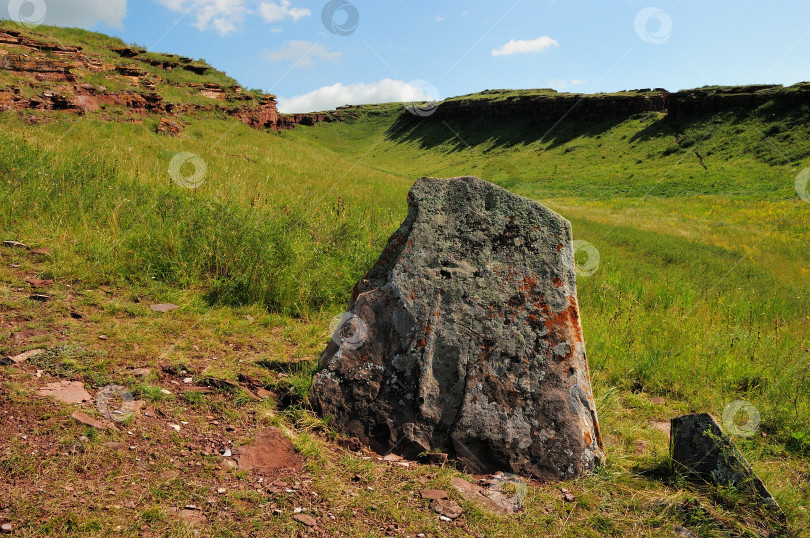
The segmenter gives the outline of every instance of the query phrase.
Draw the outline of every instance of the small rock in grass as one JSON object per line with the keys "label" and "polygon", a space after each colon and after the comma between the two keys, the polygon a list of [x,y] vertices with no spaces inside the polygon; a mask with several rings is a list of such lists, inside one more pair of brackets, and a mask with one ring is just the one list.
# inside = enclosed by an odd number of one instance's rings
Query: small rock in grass
{"label": "small rock in grass", "polygon": [[420,493],[422,499],[438,500],[443,499],[447,499],[448,497],[447,493],[442,490],[438,490],[432,489],[434,490],[421,490]]}
{"label": "small rock in grass", "polygon": [[103,334],[98,336],[99,340],[103,340],[104,341],[108,340],[108,336]]}
{"label": "small rock in grass", "polygon": [[78,381],[61,381],[48,384],[38,390],[38,395],[43,396],[51,396],[64,403],[81,403],[93,400],[92,396],[85,390],[82,382]]}
{"label": "small rock in grass", "polygon": [[451,519],[456,519],[463,513],[463,509],[459,504],[454,501],[445,499],[437,499],[432,503],[431,508],[437,513]]}
{"label": "small rock in grass", "polygon": [[164,313],[172,311],[181,308],[177,305],[169,303],[164,304],[158,304],[150,305],[150,309],[156,312]]}
{"label": "small rock in grass", "polygon": [[192,383],[193,382],[193,378],[189,377],[183,379],[183,383],[188,384]]}
{"label": "small rock in grass", "polygon": [[306,514],[296,514],[292,517],[297,521],[309,527],[314,527],[317,525],[317,521],[313,517]]}
{"label": "small rock in grass", "polygon": [[53,286],[55,280],[51,279],[46,279],[26,278],[25,281],[30,285],[35,288],[41,288]]}
{"label": "small rock in grass", "polygon": [[217,489],[217,493],[221,495],[226,493],[227,491],[227,489],[222,487]]}
{"label": "small rock in grass", "polygon": [[179,515],[181,519],[190,525],[201,525],[207,523],[207,519],[205,515],[196,510],[191,510],[185,509],[180,511]]}
{"label": "small rock in grass", "polygon": [[168,424],[168,426],[178,432],[181,430],[181,426],[176,424]]}
{"label": "small rock in grass", "polygon": [[166,389],[161,389],[160,392],[165,395],[170,395],[172,394],[171,391],[170,391]]}
{"label": "small rock in grass", "polygon": [[44,349],[33,349],[17,355],[12,357],[5,357],[0,360],[0,364],[5,365],[19,364],[31,358],[46,352]]}
{"label": "small rock in grass", "polygon": [[715,419],[706,413],[679,416],[672,419],[670,446],[671,456],[675,466],[689,477],[701,481],[707,480],[719,486],[732,487],[761,499],[768,508],[773,509],[780,518],[785,517],[776,501],[728,436],[724,434]]}
{"label": "small rock in grass", "polygon": [[13,526],[11,523],[6,523],[2,525],[0,525],[0,531],[4,534],[10,534],[14,531]]}
{"label": "small rock in grass", "polygon": [[697,538],[697,535],[690,530],[686,528],[679,525],[676,525],[673,529],[674,535],[680,538]]}
{"label": "small rock in grass", "polygon": [[79,411],[76,411],[72,413],[71,417],[75,420],[81,423],[101,430],[110,429],[115,429],[114,425],[110,421],[101,419],[97,419]]}
{"label": "small rock in grass", "polygon": [[563,497],[564,501],[570,503],[575,502],[575,500],[576,500],[574,495],[570,493],[565,493]]}

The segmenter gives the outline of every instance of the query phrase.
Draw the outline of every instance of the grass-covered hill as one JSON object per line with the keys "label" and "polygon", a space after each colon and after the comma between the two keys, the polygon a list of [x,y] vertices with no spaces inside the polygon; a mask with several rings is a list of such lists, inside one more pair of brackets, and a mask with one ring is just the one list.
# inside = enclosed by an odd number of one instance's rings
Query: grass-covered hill
{"label": "grass-covered hill", "polygon": [[[291,535],[305,528],[292,518],[299,507],[328,535],[455,535],[666,536],[683,527],[700,536],[760,536],[808,533],[810,496],[810,209],[797,178],[810,164],[810,108],[775,95],[803,89],[781,89],[731,108],[676,114],[659,109],[604,118],[574,114],[564,120],[498,113],[528,92],[491,92],[452,100],[427,117],[416,117],[397,104],[352,109],[339,120],[279,133],[253,129],[225,110],[238,104],[237,83],[201,62],[147,52],[95,33],[41,27],[32,31],[1,23],[28,36],[78,48],[97,68],[73,66],[74,81],[0,68],[0,92],[18,87],[27,100],[88,84],[111,91],[155,93],[176,107],[136,111],[116,105],[85,113],[13,106],[0,113],[0,238],[39,249],[0,247],[0,356],[41,347],[46,353],[17,366],[0,366],[0,521],[12,521],[19,534],[187,534],[182,508],[193,503],[207,519],[197,530],[214,535]],[[424,488],[447,489],[456,469],[423,465],[393,466],[342,447],[327,424],[308,413],[302,402],[333,317],[344,309],[353,285],[371,265],[406,213],[405,195],[416,177],[470,175],[481,177],[543,203],[572,220],[575,237],[596,246],[601,260],[594,275],[578,279],[581,312],[608,460],[596,475],[566,484],[529,484],[523,515],[500,517],[463,502],[465,514],[454,523],[441,522],[417,493]],[[667,419],[684,412],[706,411],[718,416],[734,400],[748,400],[761,412],[756,436],[735,440],[787,513],[787,529],[736,492],[690,485],[669,469]],[[71,419],[72,409],[35,396],[37,387],[58,379],[80,380],[92,394],[107,384],[125,385],[149,410],[116,430],[95,430]],[[282,425],[307,459],[306,474],[285,479],[290,488],[269,487],[252,474],[224,467],[217,443],[246,444],[267,424]],[[177,184],[202,169],[175,159],[188,151],[205,163],[205,174],[196,190]],[[155,133],[163,116],[184,126],[179,138]],[[202,91],[208,84],[226,88],[218,109]],[[452,114],[476,100],[492,112]],[[136,83],[118,68],[125,63],[145,73]],[[147,305],[172,302],[181,309],[157,314]],[[48,288],[33,288],[26,279],[55,280]],[[272,390],[276,396],[256,402],[256,388]],[[705,88],[708,95],[735,94],[731,89]],[[576,501],[564,502],[559,487],[572,491]],[[629,97],[653,99],[657,92],[635,92]],[[559,98],[551,92],[530,92],[530,97]],[[22,55],[13,45],[0,44],[0,50]],[[261,93],[244,94],[258,107]]]}

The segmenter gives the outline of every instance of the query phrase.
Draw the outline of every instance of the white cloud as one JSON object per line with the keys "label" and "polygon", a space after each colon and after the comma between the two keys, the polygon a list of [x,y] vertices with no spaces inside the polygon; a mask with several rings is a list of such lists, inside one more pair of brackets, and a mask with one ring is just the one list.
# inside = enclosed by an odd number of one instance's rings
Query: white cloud
{"label": "white cloud", "polygon": [[320,44],[315,44],[309,41],[298,41],[294,40],[286,42],[282,48],[278,50],[265,49],[265,56],[269,62],[276,62],[290,60],[297,62],[297,65],[309,67],[315,65],[317,60],[330,61],[336,60],[341,57],[341,52],[331,51],[326,45]]}
{"label": "white cloud", "polygon": [[344,85],[340,83],[320,88],[306,94],[290,98],[280,98],[278,102],[278,109],[284,113],[297,113],[328,110],[347,104],[367,104],[391,102],[423,102],[432,98],[424,89],[400,80],[385,79],[374,83],[361,83]]}
{"label": "white cloud", "polygon": [[576,86],[581,85],[586,83],[588,81],[577,79],[548,79],[547,84],[552,88],[559,90],[564,90],[572,86]]}
{"label": "white cloud", "polygon": [[262,2],[256,6],[256,0],[156,0],[173,11],[180,13],[189,13],[194,19],[193,25],[201,30],[214,29],[222,35],[235,31],[244,20],[248,14],[255,13],[254,7],[263,20],[269,23],[277,22],[290,17],[294,22],[303,17],[311,15],[311,10],[304,8],[293,8],[290,0],[280,0],[276,2]]}
{"label": "white cloud", "polygon": [[243,20],[248,11],[248,6],[246,0],[157,0],[172,11],[188,13],[194,18],[194,26],[201,30],[212,28],[222,35],[234,31]]}
{"label": "white cloud", "polygon": [[[99,23],[103,23],[110,27],[121,29],[123,20],[127,12],[127,0],[62,0],[43,3],[46,7],[45,18],[43,24],[59,26],[90,28]],[[10,18],[14,20],[21,20],[18,13],[9,13],[9,6],[10,0],[0,0],[0,18]],[[33,14],[34,4],[25,1],[22,5],[22,12],[23,20],[27,20],[26,16]]]}
{"label": "white cloud", "polygon": [[557,41],[547,36],[542,36],[534,40],[511,40],[500,48],[492,49],[492,56],[505,56],[517,54],[532,53],[540,53],[559,45]]}
{"label": "white cloud", "polygon": [[293,8],[290,0],[281,0],[278,2],[262,2],[259,8],[259,13],[266,22],[277,22],[289,17],[294,21],[304,17],[311,16],[311,11],[306,8]]}

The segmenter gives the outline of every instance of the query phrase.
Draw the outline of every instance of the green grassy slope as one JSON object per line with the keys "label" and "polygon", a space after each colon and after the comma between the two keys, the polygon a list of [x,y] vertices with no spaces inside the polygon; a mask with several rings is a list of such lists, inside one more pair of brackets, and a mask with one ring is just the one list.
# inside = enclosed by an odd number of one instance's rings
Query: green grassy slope
{"label": "green grassy slope", "polygon": [[[301,399],[327,335],[327,320],[344,309],[353,285],[371,265],[405,215],[407,190],[419,175],[449,176],[473,174],[544,203],[573,221],[575,238],[591,242],[601,254],[597,272],[578,281],[580,306],[608,460],[598,474],[566,485],[576,491],[577,503],[562,503],[557,486],[531,484],[526,513],[510,520],[465,505],[464,526],[486,535],[556,534],[571,536],[656,536],[683,524],[702,536],[750,536],[762,513],[732,492],[690,487],[668,471],[666,436],[655,425],[679,413],[708,410],[717,416],[735,399],[753,402],[763,417],[757,436],[736,441],[783,506],[796,533],[809,529],[810,487],[810,204],[797,198],[793,180],[810,162],[809,111],[765,107],[746,114],[724,113],[677,123],[656,112],[604,123],[564,122],[554,128],[527,120],[504,124],[421,120],[401,113],[401,105],[386,105],[352,120],[268,135],[234,120],[182,115],[186,128],[181,139],[154,135],[159,117],[144,115],[141,122],[116,123],[46,111],[36,126],[14,113],[0,113],[0,237],[52,248],[53,255],[34,264],[23,254],[0,250],[0,318],[10,326],[46,329],[59,336],[49,356],[66,358],[47,367],[96,387],[108,382],[122,383],[170,416],[194,416],[208,429],[211,414],[245,426],[244,441],[259,427],[272,423],[288,426],[306,453],[322,504],[313,509],[338,514],[329,532],[375,535],[392,523],[403,532],[466,535],[465,527],[441,524],[415,495],[424,486],[447,488],[454,471],[429,467],[389,469],[336,447],[329,429],[297,406],[283,412],[238,394],[163,398],[155,378],[146,389],[121,373],[123,366],[193,365],[197,374],[235,380],[246,370],[255,376],[259,359],[300,361],[292,376],[268,379],[268,389],[288,384]],[[86,528],[101,536],[121,523],[132,533],[183,534],[166,516],[168,508],[189,498],[202,505],[225,474],[215,457],[189,477],[137,491],[138,513],[76,512],[70,526],[54,514],[45,514],[25,494],[39,475],[23,469],[27,448],[16,441],[0,448],[0,468],[19,482],[0,493],[0,504],[32,530],[45,519],[57,533]],[[292,534],[301,528],[289,515],[301,501],[256,492],[247,475],[228,471],[230,514],[209,512],[212,534]],[[4,403],[41,420],[70,419],[27,397],[35,373],[0,369]],[[201,187],[191,191],[171,182],[169,167],[179,152],[196,153],[208,169]],[[43,306],[28,300],[19,274],[57,280],[56,301]],[[185,304],[179,318],[154,318],[132,299],[146,296]],[[40,29],[67,43],[95,47],[109,38],[74,30]],[[152,432],[139,442],[172,449],[173,459],[191,458],[181,437],[164,442]],[[103,354],[58,352],[65,340],[90,351],[99,346],[98,329],[112,337]],[[78,432],[61,422],[52,427],[62,445],[74,442]],[[63,462],[57,455],[47,460],[47,480],[58,480]],[[93,311],[85,326],[69,316],[68,305]],[[12,337],[0,341],[0,354],[22,350]],[[142,473],[136,462],[120,458],[128,473]],[[286,509],[283,519],[272,515],[271,501]],[[229,84],[222,74],[194,79]],[[355,474],[363,474],[362,488],[354,495]]]}
{"label": "green grassy slope", "polygon": [[[476,175],[546,204],[572,220],[575,238],[589,242],[598,248],[602,260],[594,276],[579,279],[580,301],[590,360],[598,394],[617,388],[625,392],[644,391],[683,400],[689,410],[711,411],[719,416],[726,405],[738,398],[753,402],[761,411],[763,430],[780,441],[781,448],[798,457],[807,457],[810,416],[810,279],[810,205],[797,197],[794,178],[810,163],[809,110],[765,106],[750,113],[724,113],[673,123],[662,113],[642,114],[623,121],[596,123],[565,121],[555,128],[528,120],[500,125],[484,119],[458,123],[417,118],[393,107],[387,116],[340,124],[324,124],[283,134],[285,138],[308,143],[385,172],[406,177]],[[752,450],[772,450],[773,446],[760,440],[749,445]]]}

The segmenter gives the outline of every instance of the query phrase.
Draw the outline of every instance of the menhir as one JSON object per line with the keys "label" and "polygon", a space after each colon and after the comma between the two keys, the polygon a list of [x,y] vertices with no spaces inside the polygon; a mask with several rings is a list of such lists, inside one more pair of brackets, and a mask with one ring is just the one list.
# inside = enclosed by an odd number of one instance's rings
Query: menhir
{"label": "menhir", "polygon": [[540,204],[473,177],[445,179],[421,178],[408,193],[409,215],[389,241],[378,262],[355,287],[346,315],[321,357],[321,369],[314,376],[309,400],[313,409],[346,435],[357,437],[379,453],[393,452],[409,458],[434,449],[448,453],[470,472],[487,473],[504,470],[545,480],[570,479],[591,471],[604,456],[592,393],[577,302],[574,254],[570,222]]}

